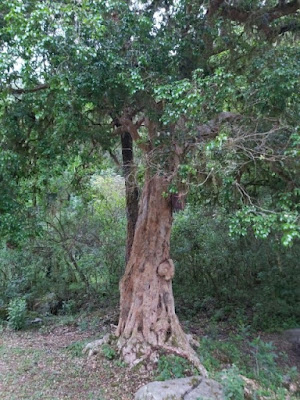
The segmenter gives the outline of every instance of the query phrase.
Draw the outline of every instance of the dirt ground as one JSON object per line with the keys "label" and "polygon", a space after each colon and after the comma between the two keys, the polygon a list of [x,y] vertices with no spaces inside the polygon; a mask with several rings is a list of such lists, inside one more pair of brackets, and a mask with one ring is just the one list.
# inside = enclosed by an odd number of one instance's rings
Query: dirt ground
{"label": "dirt ground", "polygon": [[82,400],[132,400],[134,394],[139,387],[151,380],[149,373],[141,371],[130,371],[119,362],[106,360],[105,358],[94,358],[89,360],[80,354],[84,343],[91,341],[95,338],[90,331],[82,332],[75,326],[56,327],[45,333],[40,330],[23,332],[2,332],[0,339],[0,400],[59,400],[63,399]]}
{"label": "dirt ground", "polygon": [[[119,361],[98,357],[89,359],[82,355],[82,349],[86,343],[101,337],[104,327],[95,324],[92,328],[85,321],[67,324],[54,323],[19,332],[4,330],[0,334],[0,400],[60,400],[64,399],[81,400],[132,400],[137,389],[144,384],[154,379],[153,374],[144,370],[130,370]],[[284,335],[276,334],[264,334],[261,339],[274,342],[279,355],[278,362],[290,366],[296,366],[300,371],[300,355],[294,347],[284,339]],[[204,333],[200,327],[194,329],[199,336]]]}

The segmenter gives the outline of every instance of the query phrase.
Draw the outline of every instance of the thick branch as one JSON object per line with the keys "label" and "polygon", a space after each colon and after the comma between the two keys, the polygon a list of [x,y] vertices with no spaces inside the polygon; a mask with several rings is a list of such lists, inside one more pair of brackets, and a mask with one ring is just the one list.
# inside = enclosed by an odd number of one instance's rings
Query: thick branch
{"label": "thick branch", "polygon": [[216,13],[220,7],[224,2],[226,0],[211,0],[209,8],[207,12],[207,16],[210,17]]}
{"label": "thick branch", "polygon": [[248,11],[232,6],[224,6],[220,7],[220,15],[231,20],[243,23],[247,22],[260,23],[262,18],[264,18],[266,23],[269,23],[284,16],[290,15],[296,13],[300,8],[300,0],[294,0],[288,3],[282,2],[276,6],[271,9],[266,8],[262,8],[255,12]]}
{"label": "thick branch", "polygon": [[33,88],[28,89],[22,88],[17,88],[19,89],[13,88],[8,88],[8,92],[12,94],[24,94],[37,92],[43,90],[51,88],[49,84],[41,84]]}
{"label": "thick branch", "polygon": [[249,24],[256,27],[260,30],[264,32],[268,38],[274,36],[274,34],[281,34],[287,31],[291,30],[295,30],[295,24],[286,25],[281,28],[273,28],[269,25],[274,21],[285,16],[295,14],[300,8],[300,0],[294,0],[287,3],[281,1],[274,7],[270,9],[266,7],[261,8],[254,12],[248,11],[234,6],[230,6],[221,4],[216,8],[213,9],[215,14],[217,12],[224,18],[244,24]]}
{"label": "thick branch", "polygon": [[156,124],[152,121],[148,119],[150,118],[145,118],[145,119],[144,123],[148,130],[148,136],[151,143],[152,143],[156,136]]}
{"label": "thick branch", "polygon": [[212,120],[209,121],[205,124],[201,125],[197,127],[197,141],[202,141],[209,140],[214,138],[218,135],[221,125],[226,122],[232,122],[241,118],[241,115],[236,113],[226,112],[221,112],[217,117]]}
{"label": "thick branch", "polygon": [[138,130],[144,122],[144,118],[143,118],[135,123],[132,120],[132,119],[126,116],[122,116],[124,117],[119,118],[119,123],[120,123],[123,130],[123,132],[129,132],[132,138],[135,142],[139,148],[146,152],[150,151],[151,147],[149,142],[145,143],[139,133]]}
{"label": "thick branch", "polygon": [[123,168],[125,180],[126,194],[126,203],[127,225],[127,232],[126,255],[126,265],[128,261],[130,256],[130,255],[134,237],[135,228],[138,216],[138,204],[139,194],[138,187],[136,181],[134,161],[133,152],[133,143],[132,138],[129,132],[126,132],[121,135],[122,150]]}
{"label": "thick branch", "polygon": [[[138,215],[138,203],[139,193],[137,184],[135,178],[135,170],[133,152],[133,141],[130,132],[125,131],[121,133],[122,154],[123,168],[125,180],[126,196],[127,231],[126,256],[126,265],[129,259],[133,241],[134,237],[135,228]],[[113,121],[118,130],[120,128],[125,129],[120,122],[116,117]]]}
{"label": "thick branch", "polygon": [[278,5],[268,12],[270,22],[271,22],[276,19],[280,18],[284,16],[293,14],[297,12],[300,8],[300,1],[298,0],[293,0],[292,2],[286,3],[281,1]]}

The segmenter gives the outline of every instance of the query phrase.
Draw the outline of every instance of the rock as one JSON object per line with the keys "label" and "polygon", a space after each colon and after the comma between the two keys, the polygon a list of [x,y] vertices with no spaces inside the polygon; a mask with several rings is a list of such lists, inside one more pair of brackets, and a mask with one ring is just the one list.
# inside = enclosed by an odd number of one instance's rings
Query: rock
{"label": "rock", "polygon": [[40,324],[44,321],[40,318],[34,318],[36,319],[30,320],[30,324]]}
{"label": "rock", "polygon": [[184,397],[184,400],[197,400],[201,398],[201,400],[220,400],[225,399],[225,397],[223,392],[222,387],[219,383],[211,379],[203,378],[198,386],[194,389],[188,394]]}
{"label": "rock", "polygon": [[284,334],[285,338],[291,343],[294,351],[300,355],[300,328],[293,328],[295,329],[290,329],[285,331]]}
{"label": "rock", "polygon": [[300,345],[300,328],[295,328],[293,329],[285,330],[284,335],[289,342],[298,345]]}
{"label": "rock", "polygon": [[113,339],[113,335],[109,333],[107,333],[102,339],[96,340],[92,342],[87,344],[84,348],[82,352],[84,354],[88,353],[88,357],[90,357],[99,353],[101,350],[102,345],[111,343],[111,342]]}
{"label": "rock", "polygon": [[295,394],[297,393],[299,389],[299,384],[298,386],[296,382],[291,382],[288,389],[291,394]]}
{"label": "rock", "polygon": [[199,376],[171,380],[160,382],[155,381],[140,388],[137,392],[134,399],[137,400],[196,400],[200,398],[203,400],[224,400],[224,396],[221,385],[216,381]]}
{"label": "rock", "polygon": [[[244,393],[245,399],[249,400],[253,399],[254,395],[256,395],[257,392],[262,389],[258,383],[257,382],[242,375],[240,375],[241,378],[244,382]],[[261,399],[261,397],[258,397],[258,399]]]}
{"label": "rock", "polygon": [[[254,400],[252,399],[261,400],[267,400],[274,399],[276,395],[272,391],[272,395],[265,396],[258,393],[264,392],[263,391],[263,387],[259,385],[256,381],[248,378],[242,375],[240,375],[241,378],[244,382],[244,396],[245,400]],[[288,398],[285,399],[288,400]]]}

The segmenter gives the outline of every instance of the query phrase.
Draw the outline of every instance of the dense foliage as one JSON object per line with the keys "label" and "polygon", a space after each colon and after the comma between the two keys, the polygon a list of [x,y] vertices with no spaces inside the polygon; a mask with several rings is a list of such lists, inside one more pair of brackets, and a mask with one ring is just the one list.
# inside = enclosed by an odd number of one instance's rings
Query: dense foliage
{"label": "dense foliage", "polygon": [[56,192],[48,193],[48,202],[43,209],[40,205],[38,212],[34,217],[37,225],[35,235],[31,232],[31,237],[25,236],[16,244],[9,242],[2,241],[0,270],[1,274],[1,292],[0,301],[5,305],[12,299],[22,297],[26,300],[31,309],[44,313],[56,313],[60,310],[66,310],[71,306],[73,312],[83,306],[94,305],[98,298],[105,302],[110,296],[114,298],[120,276],[123,270],[124,259],[125,227],[124,200],[124,180],[119,176],[115,176],[112,172],[108,175],[94,175],[81,196],[68,193],[69,175],[56,180]]}
{"label": "dense foliage", "polygon": [[250,324],[253,328],[280,329],[296,326],[299,322],[299,270],[298,261],[300,248],[298,243],[291,249],[286,249],[281,243],[278,235],[269,235],[268,240],[255,238],[250,230],[247,235],[236,237],[230,237],[230,216],[226,215],[222,209],[198,208],[188,207],[184,212],[179,214],[176,218],[174,226],[172,246],[172,255],[176,262],[177,269],[174,284],[174,289],[178,299],[178,309],[187,318],[193,320],[203,313],[211,318],[217,325],[219,321],[233,320],[241,327]]}
{"label": "dense foliage", "polygon": [[[89,187],[85,188],[85,199],[75,195],[68,200],[56,199],[45,214],[39,216],[39,235],[32,238],[24,238],[18,247],[10,247],[3,241],[0,253],[1,292],[0,301],[0,310],[4,319],[9,315],[4,310],[13,299],[23,298],[34,315],[74,313],[81,309],[89,309],[117,302],[118,282],[124,270],[125,248],[125,221],[123,183],[118,176],[96,176]],[[200,316],[208,317],[216,324],[227,321],[241,328],[250,326],[254,329],[282,330],[299,325],[299,266],[300,248],[297,242],[290,249],[283,246],[279,236],[273,234],[266,239],[255,238],[250,231],[247,235],[230,237],[230,216],[221,209],[193,205],[175,215],[172,243],[172,256],[176,264],[174,287],[177,312],[186,320],[197,321]]]}

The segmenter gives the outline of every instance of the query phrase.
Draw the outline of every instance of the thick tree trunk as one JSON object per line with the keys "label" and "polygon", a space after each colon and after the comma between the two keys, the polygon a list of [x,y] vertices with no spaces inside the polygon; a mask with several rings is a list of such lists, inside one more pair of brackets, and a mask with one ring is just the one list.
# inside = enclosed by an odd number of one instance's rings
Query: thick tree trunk
{"label": "thick tree trunk", "polygon": [[121,309],[119,322],[116,334],[119,338],[119,348],[124,358],[129,364],[134,365],[143,360],[156,358],[158,349],[177,354],[189,359],[205,375],[205,370],[201,365],[197,356],[191,347],[175,313],[174,301],[172,289],[172,279],[174,275],[174,266],[169,254],[172,219],[171,201],[163,196],[163,192],[167,191],[168,184],[164,177],[156,175],[146,180],[139,206],[139,213],[130,257],[127,264],[125,274],[120,283],[121,299]]}
{"label": "thick tree trunk", "polygon": [[138,215],[138,188],[136,182],[134,162],[133,155],[133,142],[131,136],[129,132],[126,132],[121,135],[122,150],[123,168],[125,180],[126,198],[127,227],[126,259],[126,264],[129,259],[133,241],[136,223]]}

